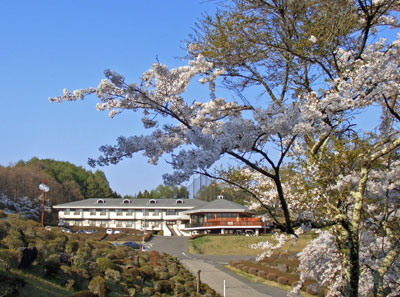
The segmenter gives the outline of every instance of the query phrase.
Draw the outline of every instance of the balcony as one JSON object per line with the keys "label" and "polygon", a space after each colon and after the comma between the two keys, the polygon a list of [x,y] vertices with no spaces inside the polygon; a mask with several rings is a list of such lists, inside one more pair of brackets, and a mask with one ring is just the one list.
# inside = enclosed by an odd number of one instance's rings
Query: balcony
{"label": "balcony", "polygon": [[208,219],[207,222],[201,223],[196,223],[185,226],[188,228],[201,227],[245,227],[249,226],[256,227],[262,227],[262,223],[260,218],[238,218],[240,219],[232,218],[220,218],[216,219]]}

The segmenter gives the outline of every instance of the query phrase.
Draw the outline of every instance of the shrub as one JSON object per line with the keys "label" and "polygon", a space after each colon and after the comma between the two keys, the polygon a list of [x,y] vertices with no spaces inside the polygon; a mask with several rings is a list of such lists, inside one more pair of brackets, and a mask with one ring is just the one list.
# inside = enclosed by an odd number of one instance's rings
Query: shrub
{"label": "shrub", "polygon": [[241,264],[239,261],[232,261],[230,265],[234,267],[236,267]]}
{"label": "shrub", "polygon": [[10,268],[15,268],[18,266],[19,262],[19,260],[21,256],[20,252],[19,252],[15,250],[4,249],[0,249],[0,263],[4,268],[7,272],[8,270],[9,272]]}
{"label": "shrub", "polygon": [[277,275],[273,273],[268,273],[267,275],[267,279],[271,281],[275,281],[277,279]]}
{"label": "shrub", "polygon": [[111,283],[113,284],[114,283],[120,280],[121,276],[120,272],[112,269],[107,269],[105,272],[105,279]]}
{"label": "shrub", "polygon": [[244,266],[240,269],[243,271],[247,273],[250,267],[246,266]]}
{"label": "shrub", "polygon": [[127,269],[123,273],[123,277],[129,281],[135,282],[137,278],[140,274],[139,269],[138,269],[135,267]]}
{"label": "shrub", "polygon": [[116,266],[110,259],[106,258],[97,258],[96,261],[97,267],[100,272],[104,272],[108,269],[112,269],[116,270],[117,268]]}
{"label": "shrub", "polygon": [[28,248],[22,247],[24,248],[19,248],[18,250],[21,254],[21,258],[18,267],[20,269],[25,269],[31,266],[31,264],[35,261],[36,257],[37,259],[38,251],[36,247],[26,247]]}
{"label": "shrub", "polygon": [[101,276],[95,276],[90,282],[88,286],[88,289],[95,294],[96,294],[100,297],[106,297],[106,286],[104,278]]}
{"label": "shrub", "polygon": [[155,293],[155,289],[151,287],[146,287],[142,289],[143,295],[148,296],[150,296],[154,294]]}
{"label": "shrub", "polygon": [[250,267],[248,270],[248,273],[255,275],[257,275],[258,269],[254,267]]}
{"label": "shrub", "polygon": [[169,273],[167,272],[160,272],[159,275],[158,279],[159,278],[161,280],[168,280],[169,278]]}
{"label": "shrub", "polygon": [[148,265],[146,265],[139,268],[139,270],[141,275],[145,278],[152,278],[155,274],[155,273],[152,267]]}
{"label": "shrub", "polygon": [[176,264],[174,263],[170,264],[168,266],[168,271],[171,275],[175,275],[177,274],[179,270]]}
{"label": "shrub", "polygon": [[246,266],[242,263],[240,263],[236,265],[236,269],[237,268],[241,270],[243,266]]}
{"label": "shrub", "polygon": [[91,249],[88,247],[82,247],[78,248],[78,249],[76,253],[76,256],[78,256],[83,259],[85,260],[89,260],[91,256]]}
{"label": "shrub", "polygon": [[44,270],[45,270],[48,275],[53,275],[57,273],[61,265],[58,255],[52,255],[48,258],[47,258],[43,265]]}
{"label": "shrub", "polygon": [[8,222],[4,220],[0,220],[0,239],[4,238],[8,233],[8,231],[10,227],[10,226]]}
{"label": "shrub", "polygon": [[75,284],[75,280],[71,279],[68,279],[66,282],[65,287],[68,289],[72,289]]}
{"label": "shrub", "polygon": [[77,251],[79,247],[79,242],[75,240],[70,240],[66,243],[65,247],[65,251],[68,253],[72,253]]}
{"label": "shrub", "polygon": [[184,287],[186,292],[194,292],[196,290],[193,281],[187,281],[186,283],[185,281]]}
{"label": "shrub", "polygon": [[3,244],[10,249],[17,249],[25,246],[25,244],[22,238],[22,236],[19,232],[15,230],[11,230],[7,236],[3,238],[1,242]]}
{"label": "shrub", "polygon": [[137,291],[137,289],[135,288],[128,288],[127,290],[130,297],[136,296],[135,295]]}
{"label": "shrub", "polygon": [[180,294],[178,293],[183,293],[185,290],[184,286],[182,284],[178,283],[175,285],[175,289],[174,292]]}
{"label": "shrub", "polygon": [[257,276],[264,278],[265,278],[266,274],[266,272],[262,270],[257,272]]}
{"label": "shrub", "polygon": [[287,285],[289,281],[288,280],[286,277],[282,276],[277,279],[277,280],[279,284],[283,285]]}
{"label": "shrub", "polygon": [[149,263],[154,266],[157,265],[159,266],[160,264],[160,257],[161,259],[159,252],[157,251],[151,251],[149,254]]}
{"label": "shrub", "polygon": [[172,289],[172,284],[167,280],[159,280],[161,281],[157,281],[154,286],[155,290],[161,293],[168,292],[170,292]]}
{"label": "shrub", "polygon": [[7,217],[7,213],[6,215],[3,209],[1,209],[0,212],[0,218],[6,218]]}
{"label": "shrub", "polygon": [[108,258],[112,260],[116,259],[120,260],[126,257],[131,251],[132,250],[128,247],[122,246],[118,246],[107,255]]}

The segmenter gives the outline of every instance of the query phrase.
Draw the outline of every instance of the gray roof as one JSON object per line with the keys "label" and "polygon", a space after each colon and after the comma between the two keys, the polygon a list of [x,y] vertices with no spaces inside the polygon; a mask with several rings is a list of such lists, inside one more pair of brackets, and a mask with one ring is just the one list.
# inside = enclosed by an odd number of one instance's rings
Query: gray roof
{"label": "gray roof", "polygon": [[[162,208],[185,209],[190,209],[201,206],[208,202],[196,199],[169,199],[165,198],[145,199],[133,199],[111,198],[91,198],[53,206],[53,208],[58,209],[64,209],[68,208],[72,209],[77,208],[99,208],[97,209],[105,208],[126,209],[149,208],[158,209]],[[102,200],[105,203],[98,203]],[[150,203],[155,201],[157,203]]]}
{"label": "gray roof", "polygon": [[186,214],[198,213],[211,212],[251,212],[248,208],[244,206],[228,200],[222,199],[217,199],[202,205],[193,208],[184,212]]}

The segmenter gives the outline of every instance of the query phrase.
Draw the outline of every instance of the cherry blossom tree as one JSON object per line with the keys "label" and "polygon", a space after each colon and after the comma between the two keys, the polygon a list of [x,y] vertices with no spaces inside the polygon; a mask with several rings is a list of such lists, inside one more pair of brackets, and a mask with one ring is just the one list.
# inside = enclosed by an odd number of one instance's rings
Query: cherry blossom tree
{"label": "cherry blossom tree", "polygon": [[[88,160],[92,166],[114,164],[141,151],[155,165],[161,157],[168,156],[173,172],[163,175],[166,183],[179,184],[197,172],[222,180],[249,193],[254,207],[263,207],[273,226],[293,236],[298,236],[301,226],[325,229],[300,255],[301,280],[292,294],[297,293],[306,278],[313,278],[329,290],[329,296],[365,296],[372,291],[377,296],[394,296],[399,293],[399,259],[400,248],[398,182],[400,136],[399,131],[399,76],[400,41],[373,40],[380,29],[387,26],[398,27],[393,11],[399,10],[399,2],[392,0],[366,1],[282,1],[236,0],[213,16],[206,16],[199,25],[188,46],[189,65],[171,69],[157,62],[144,73],[139,83],[128,83],[122,75],[106,70],[105,77],[97,87],[65,92],[49,101],[76,101],[92,94],[100,98],[97,110],[108,110],[111,118],[126,109],[142,113],[142,125],[151,131],[148,135],[119,137],[116,145],[102,145],[100,158]],[[192,102],[185,99],[185,91],[196,79],[210,88],[210,98]],[[359,113],[372,109],[382,115],[374,130],[367,130],[358,124]],[[216,85],[221,85],[234,92],[236,101],[217,97]],[[214,169],[225,155],[229,157],[234,167]]]}

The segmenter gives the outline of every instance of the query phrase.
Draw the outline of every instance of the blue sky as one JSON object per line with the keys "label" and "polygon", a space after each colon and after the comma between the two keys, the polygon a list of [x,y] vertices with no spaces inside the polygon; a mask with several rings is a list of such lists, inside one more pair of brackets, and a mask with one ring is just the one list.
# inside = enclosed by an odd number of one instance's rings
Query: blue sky
{"label": "blue sky", "polygon": [[[70,90],[97,85],[102,78],[104,69],[108,68],[122,74],[130,81],[137,81],[140,76],[157,59],[171,67],[181,65],[180,57],[184,56],[183,41],[191,32],[195,22],[205,11],[212,12],[215,6],[210,1],[164,0],[130,1],[105,1],[101,0],[71,1],[60,0],[54,1],[4,1],[0,1],[0,61],[1,69],[0,78],[2,113],[0,120],[1,143],[0,148],[0,165],[6,166],[21,160],[28,160],[33,157],[48,158],[70,162],[88,169],[87,158],[99,156],[98,148],[104,144],[112,144],[119,135],[128,136],[142,132],[139,119],[135,114],[126,112],[112,119],[108,118],[107,113],[95,111],[96,97],[90,97],[83,102],[56,104],[48,102],[48,98],[62,94],[63,87]],[[157,166],[150,165],[144,157],[138,155],[115,166],[99,168],[105,172],[112,188],[120,194],[136,194],[139,190],[152,189],[162,182],[161,175],[170,169],[163,161]]]}

